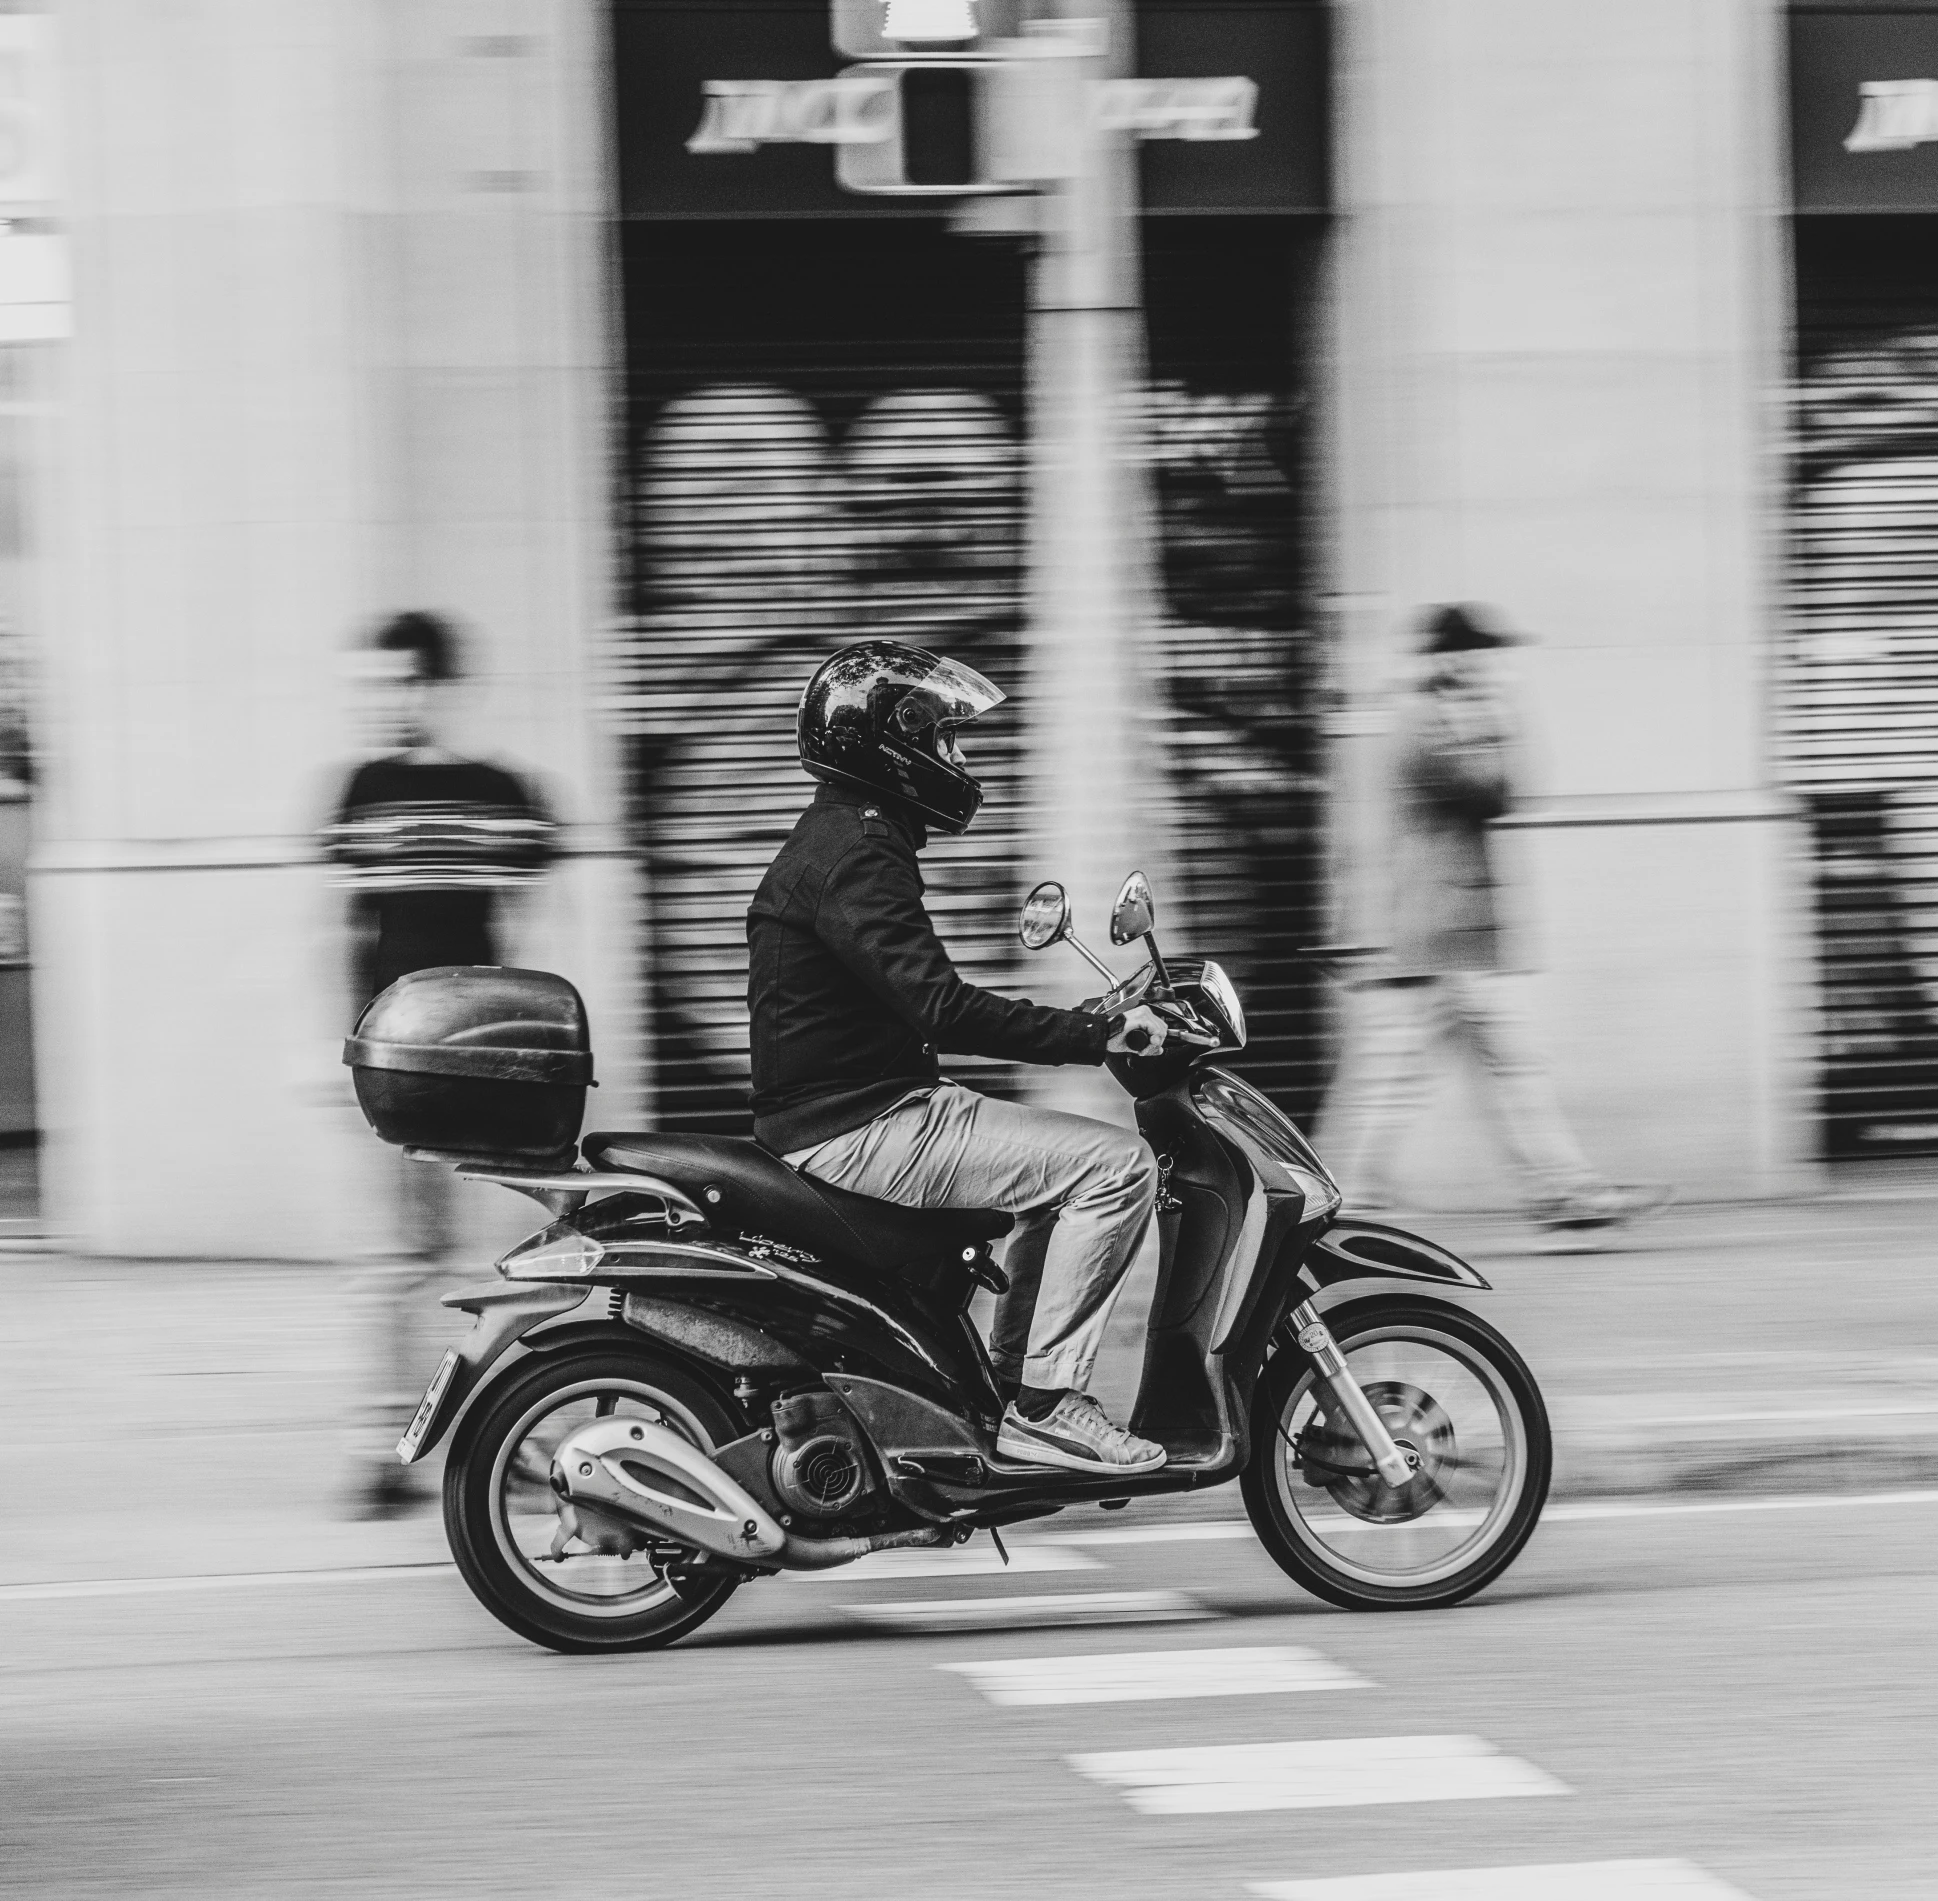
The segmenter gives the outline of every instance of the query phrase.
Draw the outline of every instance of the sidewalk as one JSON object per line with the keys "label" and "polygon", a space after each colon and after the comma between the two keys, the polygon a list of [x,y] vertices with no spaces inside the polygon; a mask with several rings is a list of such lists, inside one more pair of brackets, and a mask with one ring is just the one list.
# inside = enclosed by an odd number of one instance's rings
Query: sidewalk
{"label": "sidewalk", "polygon": [[[1669,1490],[1833,1491],[1938,1484],[1937,1198],[1910,1190],[1855,1190],[1814,1202],[1675,1209],[1605,1254],[1547,1253],[1529,1231],[1478,1216],[1415,1217],[1409,1223],[1474,1259],[1497,1289],[1473,1302],[1517,1343],[1543,1384],[1557,1432],[1557,1497]],[[0,1583],[433,1562],[447,1555],[436,1513],[370,1526],[336,1518],[340,1426],[350,1382],[344,1271],[316,1266],[102,1262],[14,1252],[0,1257]],[[1107,1404],[1123,1406],[1135,1385],[1149,1285],[1132,1284],[1115,1317],[1098,1387]],[[1192,1512],[1226,1517],[1240,1510],[1235,1493],[1223,1489],[1187,1503]]]}

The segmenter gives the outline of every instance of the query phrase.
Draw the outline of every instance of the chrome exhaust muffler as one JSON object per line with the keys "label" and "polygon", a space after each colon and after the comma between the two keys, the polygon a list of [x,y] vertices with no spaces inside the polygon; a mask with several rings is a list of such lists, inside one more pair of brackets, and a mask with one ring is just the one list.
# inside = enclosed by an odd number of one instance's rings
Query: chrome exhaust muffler
{"label": "chrome exhaust muffler", "polygon": [[554,1454],[549,1482],[565,1508],[644,1527],[667,1540],[737,1562],[767,1569],[826,1569],[886,1548],[943,1545],[950,1534],[939,1526],[860,1537],[805,1539],[790,1534],[745,1488],[692,1443],[665,1426],[636,1419],[610,1417],[596,1421],[568,1437]]}

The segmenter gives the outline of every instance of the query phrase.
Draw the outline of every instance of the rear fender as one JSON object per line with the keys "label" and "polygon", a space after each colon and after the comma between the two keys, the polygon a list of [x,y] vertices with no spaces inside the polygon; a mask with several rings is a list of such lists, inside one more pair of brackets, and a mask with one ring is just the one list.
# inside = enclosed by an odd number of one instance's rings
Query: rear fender
{"label": "rear fender", "polygon": [[1398,1278],[1487,1291],[1491,1284],[1467,1262],[1443,1246],[1384,1223],[1353,1216],[1341,1216],[1312,1244],[1307,1253],[1299,1276],[1315,1290],[1347,1281],[1369,1278]]}
{"label": "rear fender", "polygon": [[409,1456],[400,1448],[400,1456],[406,1464],[420,1461],[440,1442],[503,1355],[540,1325],[582,1305],[593,1290],[590,1286],[543,1283],[517,1284],[502,1281],[461,1290],[445,1297],[442,1304],[473,1314],[474,1326],[454,1350],[457,1356],[455,1370]]}

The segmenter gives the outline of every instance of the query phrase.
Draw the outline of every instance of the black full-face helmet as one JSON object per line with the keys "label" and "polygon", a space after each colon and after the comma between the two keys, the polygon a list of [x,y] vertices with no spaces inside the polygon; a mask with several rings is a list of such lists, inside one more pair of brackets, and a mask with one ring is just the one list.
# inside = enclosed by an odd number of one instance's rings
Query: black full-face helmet
{"label": "black full-face helmet", "polygon": [[937,830],[957,835],[967,829],[982,802],[981,786],[969,773],[955,736],[958,729],[1004,701],[1005,695],[979,674],[955,661],[898,641],[872,640],[844,648],[821,665],[805,688],[798,713],[797,734],[801,763],[816,779],[897,800]]}

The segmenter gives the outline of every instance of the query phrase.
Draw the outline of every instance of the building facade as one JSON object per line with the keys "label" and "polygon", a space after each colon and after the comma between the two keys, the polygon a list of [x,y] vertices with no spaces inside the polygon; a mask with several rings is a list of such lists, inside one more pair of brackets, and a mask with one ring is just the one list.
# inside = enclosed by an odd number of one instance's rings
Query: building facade
{"label": "building facade", "polygon": [[[629,589],[613,657],[634,829],[645,868],[643,941],[659,1115],[688,1126],[747,1127],[743,929],[748,900],[809,790],[793,758],[792,708],[815,662],[840,642],[878,633],[949,652],[984,671],[1013,698],[968,739],[990,794],[972,833],[929,850],[936,913],[972,977],[1078,1000],[1086,972],[1059,958],[1025,971],[1013,924],[1019,897],[1041,876],[1062,878],[1094,924],[1132,859],[1160,850],[1172,920],[1214,940],[1253,999],[1253,1063],[1262,1080],[1307,1112],[1323,1083],[1322,1009],[1309,975],[1279,952],[1321,931],[1323,812],[1319,722],[1316,290],[1327,208],[1327,15],[1321,6],[1155,4],[1109,9],[1116,77],[1243,82],[1253,138],[1117,141],[1125,198],[1110,214],[1122,267],[1090,308],[1049,306],[1054,195],[844,189],[838,150],[750,122],[739,141],[710,135],[718,92],[766,86],[782,110],[813,110],[818,95],[882,14],[810,0],[619,0],[613,9],[626,407],[619,541]],[[988,33],[917,50],[897,100],[909,173],[930,162],[974,187],[993,163],[974,124],[958,127],[918,82],[978,81],[1009,38]],[[1105,439],[1106,520],[1063,505],[1085,472],[1056,466],[1091,433]],[[970,1064],[983,1086],[1013,1092],[1032,1079]]]}
{"label": "building facade", "polygon": [[[935,854],[935,911],[972,975],[1069,1002],[1082,973],[1018,959],[1010,919],[1036,877],[1064,877],[1090,924],[1132,858],[1147,862],[1172,940],[1226,959],[1255,1009],[1248,1071],[1302,1117],[1318,1108],[1347,1012],[1289,950],[1377,930],[1377,757],[1393,673],[1424,604],[1479,598],[1539,637],[1520,657],[1536,794],[1505,831],[1562,1097],[1601,1167],[1715,1196],[1795,1189],[1826,1155],[1912,1152],[1938,1140],[1938,1021],[1930,1001],[1938,734],[1926,718],[1926,408],[1938,298],[1920,222],[1938,213],[1938,44],[1927,8],[1656,0],[1585,13],[1524,0],[1170,0],[892,7],[870,0],[253,0],[67,0],[58,34],[75,307],[34,472],[37,830],[29,895],[47,1221],[100,1253],[336,1256],[382,1242],[371,1139],[347,1104],[316,966],[332,952],[313,827],[351,752],[340,655],[376,616],[410,605],[454,612],[486,657],[470,735],[555,784],[572,840],[533,950],[587,991],[601,1055],[596,1120],[744,1127],[744,898],[808,790],[790,763],[791,701],[818,655],[870,631],[946,646],[1013,695],[974,738],[992,790],[985,821]],[[1501,1202],[1509,1190],[1457,1079],[1422,1123],[1406,1172],[1428,1201]],[[995,95],[998,41],[1027,41],[1034,94]],[[1031,112],[1074,75],[1103,89],[1095,115]]]}

